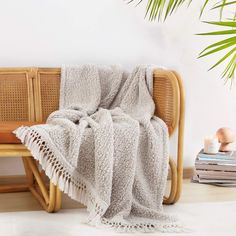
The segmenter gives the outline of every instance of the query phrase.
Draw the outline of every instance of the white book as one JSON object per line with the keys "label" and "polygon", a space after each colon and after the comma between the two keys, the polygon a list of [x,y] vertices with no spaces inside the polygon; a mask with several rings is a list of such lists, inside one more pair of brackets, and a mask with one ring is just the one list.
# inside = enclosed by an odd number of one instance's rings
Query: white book
{"label": "white book", "polygon": [[224,164],[210,163],[212,164],[208,163],[195,163],[195,166],[196,170],[216,170],[229,171],[236,172],[236,164]]}
{"label": "white book", "polygon": [[200,176],[213,177],[219,176],[220,177],[227,177],[236,178],[236,172],[226,171],[216,171],[212,170],[214,171],[208,170],[210,171],[206,170],[196,170],[196,174]]}

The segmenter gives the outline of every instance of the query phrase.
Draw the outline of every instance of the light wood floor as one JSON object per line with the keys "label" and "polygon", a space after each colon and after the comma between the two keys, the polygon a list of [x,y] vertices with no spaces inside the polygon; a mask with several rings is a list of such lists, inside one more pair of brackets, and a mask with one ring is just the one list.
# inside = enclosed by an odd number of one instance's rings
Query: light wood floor
{"label": "light wood floor", "polygon": [[[236,188],[224,187],[219,187],[207,185],[192,183],[186,178],[183,185],[183,192],[181,198],[179,202],[182,203],[202,202],[225,201],[236,201]],[[4,193],[0,194],[0,212],[23,211],[29,211],[42,210],[38,203],[29,192],[23,192],[21,193]],[[70,199],[65,195],[63,195],[62,207],[67,209],[83,207],[83,206],[74,201]]]}

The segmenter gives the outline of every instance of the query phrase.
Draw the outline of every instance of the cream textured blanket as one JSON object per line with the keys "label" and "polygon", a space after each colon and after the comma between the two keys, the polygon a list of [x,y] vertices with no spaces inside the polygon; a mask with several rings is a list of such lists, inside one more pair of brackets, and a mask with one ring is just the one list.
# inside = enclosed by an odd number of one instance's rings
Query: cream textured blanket
{"label": "cream textured blanket", "polygon": [[162,204],[167,175],[168,161],[168,132],[165,123],[153,115],[155,106],[151,94],[152,74],[152,69],[145,66],[136,67],[131,74],[125,73],[119,66],[108,66],[100,67],[93,65],[83,65],[85,66],[67,67],[62,68],[60,99],[60,109],[52,113],[47,120],[47,124],[28,127],[20,127],[15,132],[17,136],[30,150],[35,158],[39,161],[49,178],[64,192],[74,199],[86,205],[89,212],[89,223],[97,225],[105,225],[120,231],[141,231],[145,232],[156,231],[175,231],[179,228],[174,218],[163,213]]}

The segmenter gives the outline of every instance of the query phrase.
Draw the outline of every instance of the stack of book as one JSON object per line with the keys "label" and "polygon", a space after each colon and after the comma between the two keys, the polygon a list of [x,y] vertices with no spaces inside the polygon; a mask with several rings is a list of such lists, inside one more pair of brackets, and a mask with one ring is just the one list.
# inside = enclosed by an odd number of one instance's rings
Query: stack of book
{"label": "stack of book", "polygon": [[236,151],[226,152],[219,152],[216,154],[205,154],[202,149],[197,156],[195,162],[195,173],[193,177],[193,182],[205,183],[224,186],[236,186]]}

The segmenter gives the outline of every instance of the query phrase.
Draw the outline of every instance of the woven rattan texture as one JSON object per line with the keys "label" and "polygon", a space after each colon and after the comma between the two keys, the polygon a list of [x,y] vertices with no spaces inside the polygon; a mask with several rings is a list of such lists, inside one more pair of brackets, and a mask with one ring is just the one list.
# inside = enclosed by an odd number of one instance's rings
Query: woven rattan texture
{"label": "woven rattan texture", "polygon": [[58,110],[59,104],[60,81],[60,74],[49,74],[44,73],[40,74],[40,84],[41,96],[42,116],[43,121],[46,121],[47,118],[53,111]]}
{"label": "woven rattan texture", "polygon": [[176,114],[173,112],[175,109],[175,105],[173,93],[173,87],[170,81],[170,80],[165,79],[167,78],[165,77],[159,76],[161,77],[155,77],[154,83],[153,86],[153,97],[156,107],[155,114],[163,120],[164,120],[167,125],[169,129],[169,132],[172,133],[173,129],[173,121],[177,118],[173,116]]}
{"label": "woven rattan texture", "polygon": [[7,73],[5,74],[0,74],[0,121],[25,121],[29,120],[28,95],[28,90],[26,74],[19,74],[21,73],[11,74]]}

